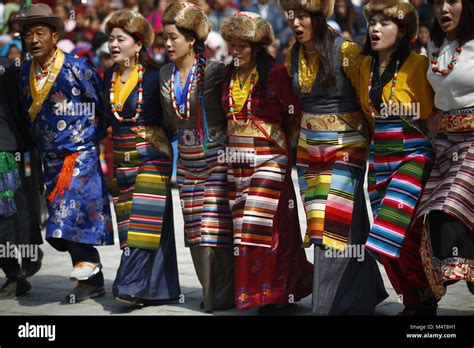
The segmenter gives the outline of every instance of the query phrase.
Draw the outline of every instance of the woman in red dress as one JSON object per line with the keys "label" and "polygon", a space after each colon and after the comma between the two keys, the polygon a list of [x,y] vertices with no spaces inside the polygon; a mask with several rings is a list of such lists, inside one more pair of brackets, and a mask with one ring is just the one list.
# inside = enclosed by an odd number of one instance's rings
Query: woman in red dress
{"label": "woman in red dress", "polygon": [[222,105],[227,112],[228,122],[229,148],[221,159],[228,162],[228,178],[230,189],[230,203],[234,226],[235,262],[235,306],[240,310],[256,307],[267,309],[291,303],[311,294],[312,280],[312,265],[307,260],[302,244],[297,208],[297,203],[291,175],[290,139],[292,126],[298,124],[300,108],[291,88],[291,80],[284,65],[276,64],[264,47],[273,42],[273,33],[269,24],[255,13],[241,12],[226,19],[222,25],[221,34],[228,43],[234,61],[225,68],[224,75]]}

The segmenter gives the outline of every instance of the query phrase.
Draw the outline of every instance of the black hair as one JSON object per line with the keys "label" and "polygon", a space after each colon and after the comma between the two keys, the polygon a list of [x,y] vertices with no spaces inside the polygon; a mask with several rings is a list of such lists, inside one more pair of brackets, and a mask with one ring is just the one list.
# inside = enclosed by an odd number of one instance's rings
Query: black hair
{"label": "black hair", "polygon": [[[462,46],[469,41],[474,40],[474,25],[470,22],[474,17],[474,2],[470,0],[462,0],[462,11],[459,24],[458,39],[461,46]],[[431,39],[437,47],[441,47],[442,44],[447,34],[441,29],[441,27],[436,19],[435,19],[432,25],[431,35]]]}
{"label": "black hair", "polygon": [[[259,77],[259,82],[258,87],[256,91],[261,95],[266,92],[268,80],[272,64],[275,60],[274,57],[269,54],[267,50],[263,45],[257,44],[251,44],[252,52],[257,52],[256,61],[257,70]],[[265,101],[265,98],[262,98],[262,101]]]}
{"label": "black hair", "polygon": [[337,82],[336,79],[335,72],[332,60],[332,55],[334,48],[335,34],[328,26],[325,16],[322,13],[319,12],[310,14],[314,35],[314,40],[317,53],[318,51],[320,62],[319,67],[319,71],[321,82],[324,87],[335,87]]}
{"label": "black hair", "polygon": [[145,46],[144,46],[142,41],[138,38],[138,36],[132,33],[129,33],[124,30],[127,33],[134,39],[136,43],[138,42],[142,42],[142,47],[139,52],[139,56],[138,59],[140,64],[142,64],[145,69],[159,69],[159,65],[150,57],[147,51]]}

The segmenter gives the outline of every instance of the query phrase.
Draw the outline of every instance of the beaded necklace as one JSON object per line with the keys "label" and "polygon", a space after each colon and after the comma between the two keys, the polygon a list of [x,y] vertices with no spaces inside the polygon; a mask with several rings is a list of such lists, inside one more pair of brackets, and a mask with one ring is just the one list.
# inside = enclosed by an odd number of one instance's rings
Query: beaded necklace
{"label": "beaded necklace", "polygon": [[462,51],[462,47],[457,47],[455,51],[455,53],[452,57],[450,62],[447,66],[448,70],[444,69],[440,70],[438,66],[438,62],[439,56],[440,51],[432,52],[432,55],[433,59],[431,60],[432,70],[435,74],[439,75],[444,76],[448,75],[454,68],[459,59],[459,55],[460,55]]}
{"label": "beaded necklace", "polygon": [[143,101],[143,73],[144,69],[142,65],[138,63],[138,99],[136,108],[136,112],[135,116],[129,119],[125,119],[119,115],[115,105],[115,98],[114,89],[117,77],[118,71],[118,67],[115,67],[114,70],[111,81],[111,87],[109,91],[110,92],[109,101],[111,108],[111,110],[117,120],[121,123],[127,121],[136,122],[140,116],[142,111]]}
{"label": "beaded necklace", "polygon": [[[192,89],[192,85],[194,80],[194,74],[197,67],[198,61],[198,57],[196,57],[194,62],[191,68],[190,76],[188,77],[189,81],[188,84],[188,88],[186,96],[186,120],[190,120],[190,114],[191,110],[190,105],[190,98]],[[179,119],[184,119],[180,112],[178,108],[177,103],[174,86],[174,77],[176,73],[176,69],[177,69],[174,63],[173,66],[170,83],[170,89],[172,104],[174,110],[176,114]]]}
{"label": "beaded necklace", "polygon": [[[372,83],[374,72],[375,62],[375,58],[372,63],[370,75],[368,85],[368,103],[369,111],[372,117],[376,119],[376,111],[371,100],[370,94],[372,87]],[[392,80],[391,91],[389,100],[388,105],[391,105],[397,81],[397,78],[400,62],[401,61],[397,60],[394,75]],[[386,117],[380,117],[383,118],[388,118]]]}
{"label": "beaded necklace", "polygon": [[[243,125],[248,125],[253,118],[252,109],[252,95],[255,84],[255,82],[257,71],[255,66],[251,72],[250,79],[250,83],[249,94],[247,100],[247,106],[246,119]],[[237,77],[237,70],[232,76],[229,86],[228,93],[229,104],[229,108],[228,112],[232,114],[233,120],[237,123],[235,116],[235,108],[234,110],[235,103],[233,97],[233,88],[235,81]]]}

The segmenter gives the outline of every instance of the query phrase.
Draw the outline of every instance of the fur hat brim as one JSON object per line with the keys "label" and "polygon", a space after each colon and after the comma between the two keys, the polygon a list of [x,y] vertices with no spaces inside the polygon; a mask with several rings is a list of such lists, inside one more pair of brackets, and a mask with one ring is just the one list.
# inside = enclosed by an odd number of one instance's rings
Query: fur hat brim
{"label": "fur hat brim", "polygon": [[187,2],[174,2],[167,7],[162,18],[162,25],[175,24],[177,27],[193,31],[199,39],[205,41],[211,31],[212,27],[211,23],[202,9],[195,5]]}
{"label": "fur hat brim", "polygon": [[105,26],[105,33],[109,36],[114,28],[120,28],[139,39],[145,47],[150,47],[154,42],[154,33],[153,29],[151,25],[141,14],[127,10],[122,10],[115,12],[112,16],[107,22]]}
{"label": "fur hat brim", "polygon": [[411,40],[416,37],[418,33],[419,21],[418,13],[411,3],[400,0],[371,0],[364,8],[364,15],[367,21],[376,13],[381,13],[386,17],[393,20],[401,25],[404,30],[406,30],[408,36]]}
{"label": "fur hat brim", "polygon": [[270,24],[257,14],[249,12],[238,12],[224,20],[221,25],[221,36],[227,41],[231,41],[237,39],[239,39],[262,45],[271,45],[274,40],[274,36],[272,28]]}
{"label": "fur hat brim", "polygon": [[300,10],[304,10],[311,13],[320,13],[324,15],[326,19],[330,18],[334,14],[335,0],[280,0],[280,7],[286,12]]}

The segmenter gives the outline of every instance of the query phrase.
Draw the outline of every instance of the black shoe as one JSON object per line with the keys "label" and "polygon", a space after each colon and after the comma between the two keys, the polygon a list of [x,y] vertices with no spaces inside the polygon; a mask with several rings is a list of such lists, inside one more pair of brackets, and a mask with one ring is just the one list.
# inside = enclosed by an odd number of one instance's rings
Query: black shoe
{"label": "black shoe", "polygon": [[269,304],[258,308],[257,312],[259,313],[257,314],[274,314],[277,309],[277,306],[274,304]]}
{"label": "black shoe", "polygon": [[472,295],[473,293],[474,295],[474,282],[471,282],[467,281],[466,283],[468,288]]}
{"label": "black shoe", "polygon": [[437,314],[437,304],[432,304],[434,305],[423,305],[412,307],[406,307],[402,312],[398,313],[398,316],[436,316]]}
{"label": "black shoe", "polygon": [[105,291],[104,287],[96,286],[85,284],[79,282],[75,288],[66,296],[66,301],[71,304],[85,300],[91,298],[96,298],[105,295]]}
{"label": "black shoe", "polygon": [[116,301],[138,307],[144,307],[145,305],[145,300],[139,298],[134,296],[128,295],[122,295],[120,296],[116,296],[115,299]]}
{"label": "black shoe", "polygon": [[16,297],[21,296],[25,294],[31,290],[31,286],[29,282],[24,278],[9,278],[5,284],[2,287],[0,291],[0,299],[13,299]]}
{"label": "black shoe", "polygon": [[38,249],[38,253],[37,260],[33,261],[29,258],[22,260],[22,266],[21,271],[22,275],[26,278],[28,278],[32,276],[38,272],[41,268],[42,264],[42,260],[44,255],[43,251],[39,248]]}

